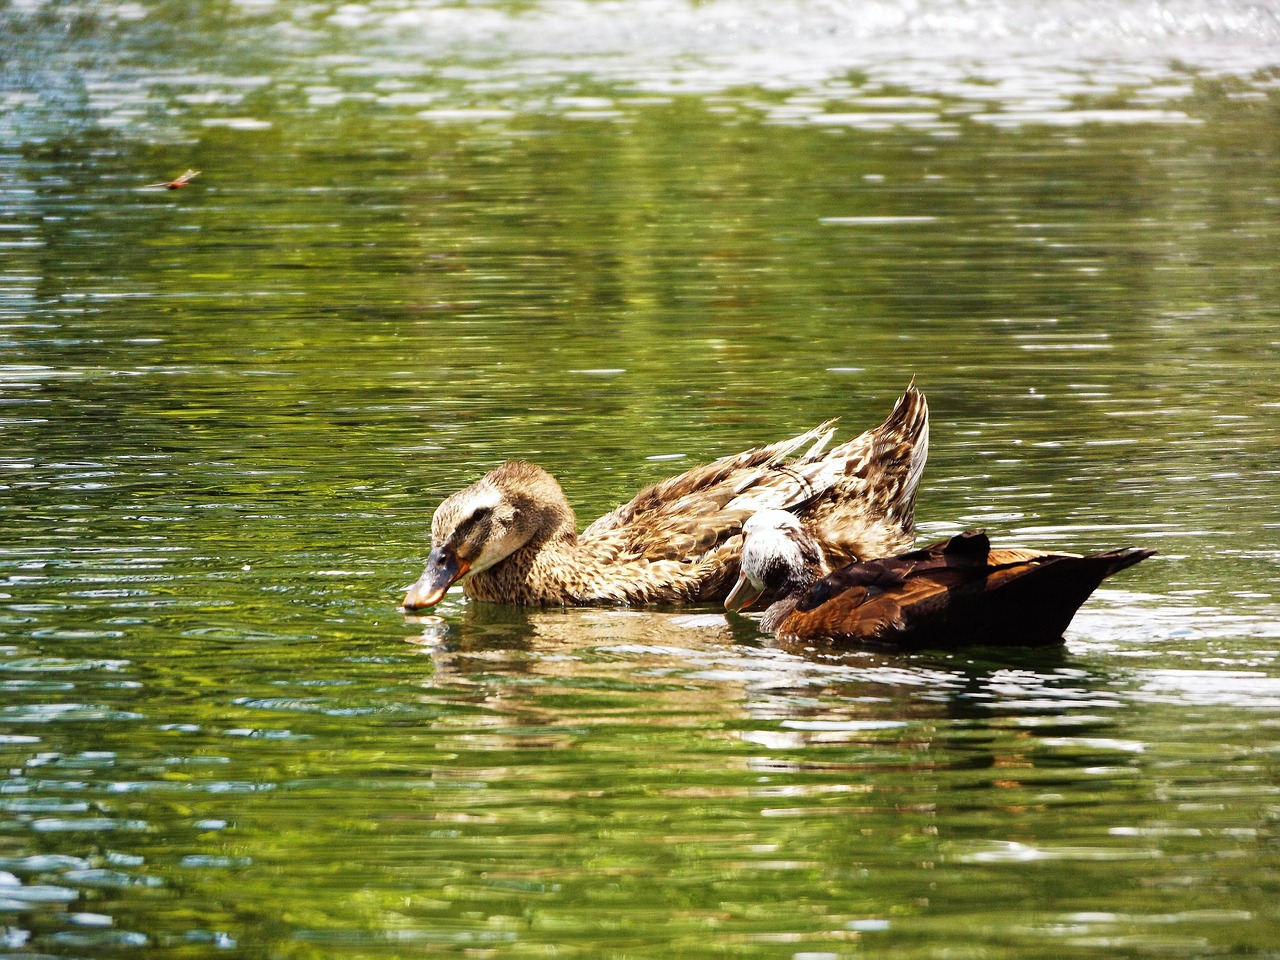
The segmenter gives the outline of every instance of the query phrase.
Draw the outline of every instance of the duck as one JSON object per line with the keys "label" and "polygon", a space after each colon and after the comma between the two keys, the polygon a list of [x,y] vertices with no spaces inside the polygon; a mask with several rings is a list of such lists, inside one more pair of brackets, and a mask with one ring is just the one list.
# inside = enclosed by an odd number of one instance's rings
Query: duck
{"label": "duck", "polygon": [[727,456],[654,484],[577,532],[576,516],[558,481],[541,467],[521,460],[506,461],[442,502],[431,517],[431,549],[421,576],[408,590],[401,605],[408,613],[434,607],[459,580],[468,599],[533,606],[685,604],[722,601],[737,578],[743,522],[763,509],[792,507],[808,533],[822,543],[829,556],[847,561],[902,549],[914,539],[914,502],[928,452],[929,421],[927,400],[912,382],[883,423],[829,449],[838,422],[832,419],[792,438]]}
{"label": "duck", "polygon": [[908,649],[968,646],[1048,646],[1058,644],[1075,614],[1103,580],[1155,554],[1155,550],[1131,547],[1084,555],[1015,548],[993,548],[985,531],[971,530],[927,546],[892,556],[859,561],[828,571],[824,549],[792,512],[773,509],[759,512],[745,523],[740,575],[723,605],[730,611],[742,611],[768,589],[776,598],[761,617],[760,628],[783,641]]}

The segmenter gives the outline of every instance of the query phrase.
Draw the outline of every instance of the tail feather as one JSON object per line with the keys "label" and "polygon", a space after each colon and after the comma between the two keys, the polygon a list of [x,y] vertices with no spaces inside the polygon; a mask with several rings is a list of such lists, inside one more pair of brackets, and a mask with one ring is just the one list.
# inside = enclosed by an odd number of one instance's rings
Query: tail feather
{"label": "tail feather", "polygon": [[994,569],[987,580],[994,635],[1033,635],[1039,638],[1036,642],[1052,642],[1061,637],[1077,611],[1106,578],[1153,555],[1155,550],[1140,548],[1123,548],[1084,556],[1056,554],[1044,554],[1037,560],[1012,562]]}
{"label": "tail feather", "polygon": [[929,432],[929,413],[926,398],[912,385],[901,397],[884,423],[834,449],[830,457],[844,456],[846,476],[866,480],[865,495],[874,502],[882,503],[914,531],[913,515],[915,498],[928,456]]}
{"label": "tail feather", "polygon": [[808,525],[820,541],[836,548],[829,551],[833,565],[897,553],[909,546],[914,536],[914,512],[916,496],[928,455],[929,423],[928,406],[923,394],[911,385],[882,424],[831,450],[826,459],[840,461],[841,471],[824,503],[813,507]]}
{"label": "tail feather", "polygon": [[1101,561],[1106,561],[1106,571],[1103,575],[1103,580],[1158,553],[1155,549],[1131,547],[1112,550],[1092,555],[1090,559]]}
{"label": "tail feather", "polygon": [[906,392],[884,426],[890,428],[887,432],[888,455],[892,456],[904,448],[907,452],[906,474],[902,481],[902,489],[895,499],[892,507],[908,532],[914,532],[914,509],[915,499],[927,460],[929,441],[929,424],[928,407],[924,395],[915,389],[913,384]]}

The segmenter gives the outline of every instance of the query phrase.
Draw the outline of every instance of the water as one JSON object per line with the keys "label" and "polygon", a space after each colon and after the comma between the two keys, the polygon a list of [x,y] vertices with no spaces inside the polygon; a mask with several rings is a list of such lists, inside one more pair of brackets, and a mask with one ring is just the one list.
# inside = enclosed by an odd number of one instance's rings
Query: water
{"label": "water", "polygon": [[[0,14],[0,956],[488,957],[1276,957],[1279,686],[1277,483],[1278,15],[1270,5],[1238,3],[698,3],[67,4],[26,0]],[[983,525],[997,542],[1079,550],[1146,544],[1162,553],[1107,584],[1079,614],[1061,652],[824,653],[781,646],[715,609],[523,611],[447,599],[433,616],[405,618],[395,605],[420,568],[431,510],[439,500],[506,456],[533,459],[560,475],[583,523],[669,472],[840,416],[847,433],[879,421],[912,376],[931,399],[934,437],[917,514],[926,538]],[[190,168],[202,174],[181,192],[145,188]]]}

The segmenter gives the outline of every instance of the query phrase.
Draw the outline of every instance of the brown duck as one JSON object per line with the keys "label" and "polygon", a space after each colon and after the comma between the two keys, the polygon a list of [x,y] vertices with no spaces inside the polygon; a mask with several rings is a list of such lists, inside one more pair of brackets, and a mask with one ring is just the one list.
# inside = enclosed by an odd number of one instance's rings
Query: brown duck
{"label": "brown duck", "polygon": [[928,452],[928,411],[924,396],[911,386],[883,424],[825,452],[836,425],[832,420],[792,439],[729,456],[653,485],[577,533],[575,515],[556,480],[542,468],[520,461],[506,462],[443,502],[432,517],[432,548],[423,574],[403,598],[408,611],[434,606],[459,579],[468,597],[485,601],[538,605],[639,604],[724,600],[737,574],[742,524],[759,509],[796,508],[806,531],[840,562],[889,553],[911,544],[914,528],[914,497]]}
{"label": "brown duck", "polygon": [[1085,556],[1020,549],[993,549],[983,531],[966,532],[939,543],[892,557],[849,564],[825,576],[824,549],[789,511],[768,510],[746,522],[740,578],[724,604],[730,611],[743,609],[768,588],[779,598],[763,614],[760,627],[784,640],[912,648],[972,645],[1042,646],[1059,643],[1074,614],[1104,579],[1152,555],[1153,549],[1125,548]]}

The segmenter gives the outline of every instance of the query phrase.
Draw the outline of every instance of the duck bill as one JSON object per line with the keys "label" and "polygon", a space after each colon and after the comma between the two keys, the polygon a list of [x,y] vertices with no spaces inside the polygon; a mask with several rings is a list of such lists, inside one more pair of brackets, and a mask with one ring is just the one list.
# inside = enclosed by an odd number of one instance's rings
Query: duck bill
{"label": "duck bill", "polygon": [[724,608],[731,611],[738,611],[748,608],[761,594],[764,588],[754,586],[745,573],[740,573],[738,580],[724,601]]}
{"label": "duck bill", "polygon": [[449,588],[470,570],[472,562],[460,560],[450,547],[440,547],[432,550],[427,560],[425,570],[419,579],[408,591],[401,605],[407,610],[417,610],[433,607],[441,601]]}

